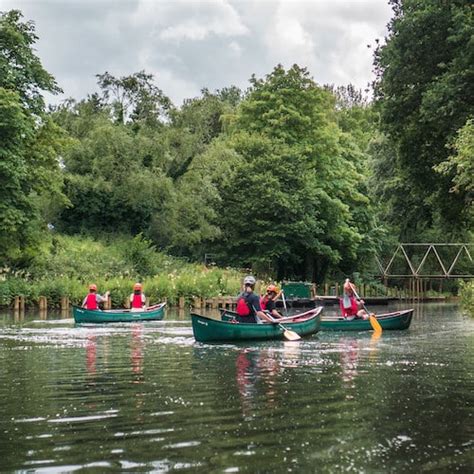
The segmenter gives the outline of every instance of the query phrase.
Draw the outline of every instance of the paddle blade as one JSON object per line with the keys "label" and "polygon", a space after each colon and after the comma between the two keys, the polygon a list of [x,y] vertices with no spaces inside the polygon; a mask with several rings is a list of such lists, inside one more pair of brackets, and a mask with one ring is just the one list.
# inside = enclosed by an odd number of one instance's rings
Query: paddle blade
{"label": "paddle blade", "polygon": [[382,332],[382,328],[380,324],[373,313],[369,316],[369,320],[373,330],[376,332],[374,333],[381,334]]}
{"label": "paddle blade", "polygon": [[300,340],[301,338],[296,332],[286,329],[285,329],[283,333],[284,336],[286,340],[293,341]]}

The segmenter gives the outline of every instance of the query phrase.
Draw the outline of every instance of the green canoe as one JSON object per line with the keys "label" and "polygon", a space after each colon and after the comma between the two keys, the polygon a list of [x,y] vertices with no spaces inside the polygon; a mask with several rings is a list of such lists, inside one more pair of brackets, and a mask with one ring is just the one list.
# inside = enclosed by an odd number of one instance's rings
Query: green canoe
{"label": "green canoe", "polygon": [[163,319],[164,315],[164,308],[167,303],[161,303],[149,307],[145,310],[137,312],[133,312],[129,310],[106,310],[102,311],[98,310],[89,310],[77,306],[73,306],[73,315],[76,323],[105,323],[128,322],[159,320]]}
{"label": "green canoe", "polygon": [[233,312],[223,311],[223,320],[218,320],[200,315],[195,313],[191,313],[193,331],[196,341],[203,342],[236,341],[253,340],[284,339],[284,330],[287,329],[295,332],[301,336],[309,335],[315,333],[319,330],[320,322],[320,314],[323,308],[319,307],[306,312],[287,318],[283,318],[277,321],[283,324],[284,328],[275,323],[261,323],[263,324],[231,322]]}
{"label": "green canoe", "polygon": [[[356,331],[373,330],[369,320],[358,319],[354,319],[350,321],[335,317],[326,317],[321,320],[321,330],[328,331]],[[401,311],[377,315],[376,316],[377,320],[380,324],[383,330],[401,330],[408,329],[411,322],[414,310],[411,309]]]}

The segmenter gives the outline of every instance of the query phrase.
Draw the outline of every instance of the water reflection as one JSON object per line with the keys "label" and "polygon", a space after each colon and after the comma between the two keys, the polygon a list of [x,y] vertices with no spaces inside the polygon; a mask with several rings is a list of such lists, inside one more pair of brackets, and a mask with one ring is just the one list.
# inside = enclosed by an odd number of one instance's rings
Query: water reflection
{"label": "water reflection", "polygon": [[96,335],[87,335],[86,352],[86,366],[88,375],[93,377],[96,373],[97,346]]}
{"label": "water reflection", "polygon": [[132,327],[131,352],[131,357],[132,369],[133,373],[137,376],[134,381],[134,383],[139,383],[143,382],[143,378],[141,376],[142,372],[143,360],[143,328],[142,324],[134,324]]}
{"label": "water reflection", "polygon": [[267,408],[277,408],[284,397],[282,392],[287,389],[281,379],[284,371],[296,368],[300,365],[301,351],[300,343],[290,342],[284,342],[275,347],[256,349],[239,349],[235,361],[236,384],[238,388],[243,416],[247,417],[253,413],[259,400],[263,400]]}
{"label": "water reflection", "polygon": [[242,414],[246,417],[253,412],[256,389],[256,369],[255,360],[250,351],[246,349],[243,349],[238,352],[236,359],[236,381],[239,392],[242,410]]}
{"label": "water reflection", "polygon": [[241,344],[200,345],[193,340],[188,315],[170,312],[161,322],[75,327],[73,321],[49,314],[46,321],[34,314],[0,318],[0,464],[3,471],[37,471],[100,470],[212,472],[437,472],[470,472],[473,448],[471,423],[472,378],[474,322],[461,317],[453,307],[430,305],[418,312],[409,331],[397,332],[384,331],[380,338],[371,337],[371,332],[348,334],[320,333],[296,343],[275,341]]}
{"label": "water reflection", "polygon": [[340,357],[342,380],[347,388],[354,388],[355,386],[353,382],[358,373],[358,364],[360,348],[358,338],[342,337],[339,339],[340,349]]}
{"label": "water reflection", "polygon": [[23,311],[14,311],[14,319],[15,323],[17,323],[23,321],[25,317],[25,312]]}

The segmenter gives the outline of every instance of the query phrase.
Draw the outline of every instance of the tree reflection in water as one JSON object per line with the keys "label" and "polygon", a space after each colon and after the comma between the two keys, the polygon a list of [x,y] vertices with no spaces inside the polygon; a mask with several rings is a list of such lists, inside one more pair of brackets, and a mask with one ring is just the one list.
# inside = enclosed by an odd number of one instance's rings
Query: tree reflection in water
{"label": "tree reflection in water", "polygon": [[300,363],[301,351],[300,344],[292,342],[288,343],[285,342],[282,351],[281,346],[277,348],[263,348],[259,350],[240,349],[236,358],[236,381],[241,402],[243,417],[248,417],[256,407],[257,402],[259,398],[263,398],[266,405],[273,408],[278,406],[279,402],[279,393],[278,389],[281,385],[278,382],[283,370],[298,367]]}
{"label": "tree reflection in water", "polygon": [[92,376],[96,375],[96,368],[97,350],[96,335],[87,335],[86,352],[86,366],[88,374]]}

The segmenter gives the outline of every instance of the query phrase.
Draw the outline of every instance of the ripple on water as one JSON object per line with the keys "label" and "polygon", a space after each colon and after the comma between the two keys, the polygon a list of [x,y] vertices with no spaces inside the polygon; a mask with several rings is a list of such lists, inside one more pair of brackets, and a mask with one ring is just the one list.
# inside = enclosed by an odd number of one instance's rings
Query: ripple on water
{"label": "ripple on water", "polygon": [[[287,471],[314,472],[315,466],[323,472],[385,471],[394,472],[466,468],[472,448],[472,432],[469,427],[470,415],[473,324],[459,319],[458,313],[434,313],[414,322],[411,330],[392,334],[387,331],[375,342],[369,333],[343,334],[322,333],[294,344],[279,341],[208,345],[194,342],[190,321],[167,320],[151,323],[73,326],[71,320],[36,320],[0,328],[0,417],[2,423],[2,468],[11,471],[59,472],[79,470],[171,471],[179,469],[224,472],[256,472]],[[439,330],[444,317],[448,331]]]}

